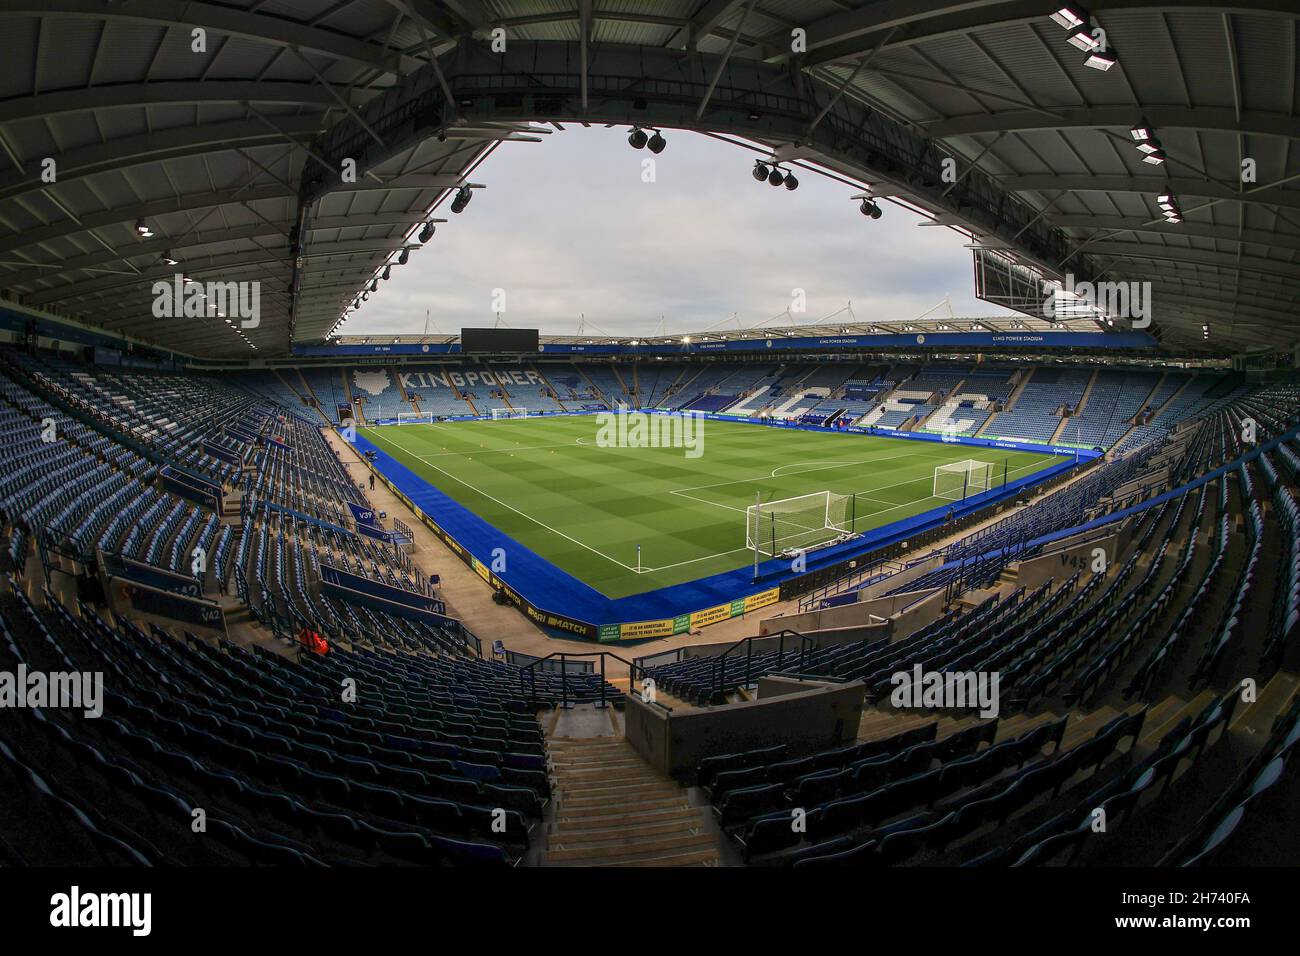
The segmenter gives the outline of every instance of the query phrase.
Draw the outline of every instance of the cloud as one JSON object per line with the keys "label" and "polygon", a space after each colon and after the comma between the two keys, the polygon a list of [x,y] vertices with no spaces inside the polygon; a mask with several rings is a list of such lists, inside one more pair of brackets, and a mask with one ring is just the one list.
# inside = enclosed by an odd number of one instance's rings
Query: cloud
{"label": "cloud", "polygon": [[[912,318],[935,307],[949,294],[957,315],[989,315],[1002,311],[973,297],[970,253],[959,234],[939,227],[918,228],[919,217],[889,203],[881,221],[859,215],[849,187],[803,170],[797,192],[756,182],[750,175],[754,154],[706,136],[670,131],[668,148],[657,157],[628,147],[625,130],[569,128],[537,144],[505,144],[475,177],[486,184],[463,215],[455,216],[387,282],[343,328],[347,334],[420,333],[424,328],[443,333],[495,322],[494,294],[504,291],[503,325],[540,328],[544,334],[572,334],[582,315],[588,328],[614,334],[648,334],[664,324],[669,332],[699,331],[711,326],[763,324],[786,312],[796,288],[805,291],[808,312],[794,315],[799,324],[835,315],[865,321]],[[642,181],[643,161],[655,159],[655,181]]]}

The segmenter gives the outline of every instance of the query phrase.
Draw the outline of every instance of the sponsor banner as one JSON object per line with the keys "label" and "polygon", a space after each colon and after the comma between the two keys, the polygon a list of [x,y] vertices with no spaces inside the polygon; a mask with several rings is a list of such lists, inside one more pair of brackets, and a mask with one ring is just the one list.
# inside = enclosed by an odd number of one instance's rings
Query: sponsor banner
{"label": "sponsor banner", "polygon": [[674,636],[738,617],[757,609],[776,603],[780,597],[780,588],[773,588],[763,592],[736,599],[728,603],[687,614],[681,614],[671,619],[602,625],[599,629],[599,641],[606,642],[638,640]]}
{"label": "sponsor banner", "polygon": [[729,603],[694,613],[689,616],[690,628],[695,629],[707,626],[733,617],[733,604]]}
{"label": "sponsor banner", "polygon": [[634,640],[674,636],[674,619],[664,619],[666,620],[629,623],[619,624],[619,640]]}
{"label": "sponsor banner", "polygon": [[743,601],[742,613],[747,613],[780,602],[780,588],[776,587],[760,593],[746,597]]}
{"label": "sponsor banner", "polygon": [[524,599],[515,592],[510,592],[515,594],[515,598],[526,616],[540,626],[546,628],[590,638],[597,636],[597,629],[594,625],[561,615],[539,609]]}

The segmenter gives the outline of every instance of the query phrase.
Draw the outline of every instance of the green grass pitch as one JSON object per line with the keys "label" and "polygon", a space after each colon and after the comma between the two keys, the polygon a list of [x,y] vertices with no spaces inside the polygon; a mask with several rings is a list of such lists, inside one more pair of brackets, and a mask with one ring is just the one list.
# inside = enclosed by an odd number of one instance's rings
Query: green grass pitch
{"label": "green grass pitch", "polygon": [[[1045,453],[1021,452],[873,436],[779,428],[712,420],[703,421],[702,455],[689,459],[682,448],[599,448],[597,415],[359,428],[359,434],[504,533],[612,599],[729,571],[753,562],[753,552],[746,547],[746,510],[760,493],[764,503],[824,491],[853,496],[854,531],[863,532],[950,502],[932,496],[934,471],[938,465],[972,459],[992,463],[996,485],[1001,484],[1004,465],[1011,481],[1037,472],[1065,459]],[[637,570],[637,545],[641,545],[641,570]]]}

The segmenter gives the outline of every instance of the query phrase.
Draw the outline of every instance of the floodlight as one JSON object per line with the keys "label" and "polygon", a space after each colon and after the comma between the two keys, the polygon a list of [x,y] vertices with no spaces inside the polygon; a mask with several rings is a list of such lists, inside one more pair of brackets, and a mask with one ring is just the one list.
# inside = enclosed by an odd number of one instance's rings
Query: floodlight
{"label": "floodlight", "polygon": [[1072,31],[1067,39],[1068,43],[1083,52],[1089,52],[1097,50],[1101,45],[1099,40],[1093,36],[1086,24]]}
{"label": "floodlight", "polygon": [[1095,70],[1106,72],[1118,62],[1116,56],[1111,52],[1107,52],[1095,51],[1085,61],[1084,65]]}
{"label": "floodlight", "polygon": [[1074,5],[1064,5],[1051,15],[1051,20],[1064,29],[1074,29],[1087,23],[1087,15],[1082,9]]}
{"label": "floodlight", "polygon": [[472,199],[472,191],[468,185],[460,187],[455,196],[450,207],[452,212],[458,214],[464,210]]}

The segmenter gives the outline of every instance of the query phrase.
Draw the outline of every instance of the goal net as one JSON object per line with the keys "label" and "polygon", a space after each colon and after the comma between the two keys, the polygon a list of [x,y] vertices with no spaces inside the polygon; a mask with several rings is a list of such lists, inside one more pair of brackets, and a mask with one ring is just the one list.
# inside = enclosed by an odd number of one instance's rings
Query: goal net
{"label": "goal net", "polygon": [[432,413],[420,412],[399,412],[397,418],[397,425],[419,423],[430,424],[434,421]]}
{"label": "goal net", "polygon": [[825,543],[848,531],[847,511],[848,496],[823,491],[816,493],[749,506],[746,510],[746,548],[771,557],[789,549],[804,549]]}
{"label": "goal net", "polygon": [[498,407],[491,410],[493,420],[520,418],[527,418],[527,410],[523,408],[502,408]]}
{"label": "goal net", "polygon": [[990,490],[992,481],[992,464],[971,459],[959,462],[936,466],[934,474],[933,497],[957,501]]}

